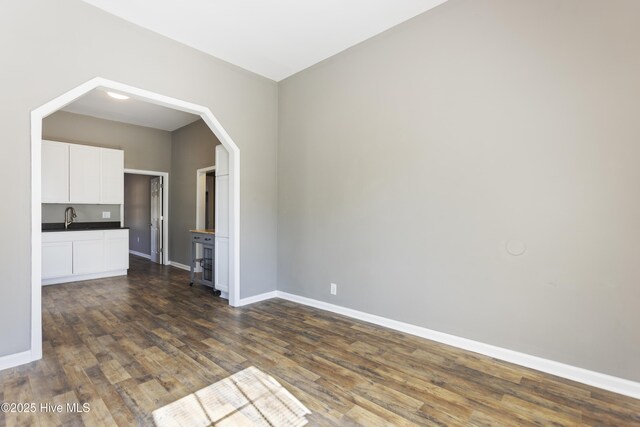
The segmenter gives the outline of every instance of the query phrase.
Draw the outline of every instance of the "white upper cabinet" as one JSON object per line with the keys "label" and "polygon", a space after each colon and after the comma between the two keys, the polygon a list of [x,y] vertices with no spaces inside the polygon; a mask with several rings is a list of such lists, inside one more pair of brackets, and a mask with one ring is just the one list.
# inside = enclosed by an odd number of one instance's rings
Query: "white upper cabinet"
{"label": "white upper cabinet", "polygon": [[215,185],[215,234],[219,237],[229,237],[229,175],[223,175],[221,176],[216,176]]}
{"label": "white upper cabinet", "polygon": [[121,150],[107,149],[101,149],[101,194],[100,203],[107,204],[124,204],[124,152]]}
{"label": "white upper cabinet", "polygon": [[42,203],[49,203],[120,204],[124,204],[124,151],[51,141],[42,141]]}
{"label": "white upper cabinet", "polygon": [[229,237],[229,231],[229,158],[228,151],[221,145],[216,145],[216,171],[215,194],[215,232],[217,237]]}
{"label": "white upper cabinet", "polygon": [[89,203],[100,204],[101,168],[101,149],[97,147],[70,144],[69,148],[70,156],[70,167],[69,171],[70,183],[70,194],[69,203]]}
{"label": "white upper cabinet", "polygon": [[229,174],[229,156],[228,152],[225,147],[219,144],[215,146],[216,164],[216,176],[227,175]]}
{"label": "white upper cabinet", "polygon": [[52,141],[42,141],[42,203],[65,203],[69,201],[69,144]]}

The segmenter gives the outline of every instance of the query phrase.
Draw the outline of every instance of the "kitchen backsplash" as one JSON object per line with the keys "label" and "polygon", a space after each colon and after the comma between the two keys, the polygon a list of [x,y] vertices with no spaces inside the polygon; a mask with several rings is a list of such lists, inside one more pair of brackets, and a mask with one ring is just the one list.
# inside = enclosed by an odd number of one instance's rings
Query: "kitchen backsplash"
{"label": "kitchen backsplash", "polygon": [[[77,215],[73,222],[91,222],[114,221],[120,221],[120,205],[102,205],[80,204],[42,204],[42,223],[60,223],[64,222],[64,213],[66,208],[70,206],[74,207]],[[103,218],[102,212],[110,212],[110,218]]]}

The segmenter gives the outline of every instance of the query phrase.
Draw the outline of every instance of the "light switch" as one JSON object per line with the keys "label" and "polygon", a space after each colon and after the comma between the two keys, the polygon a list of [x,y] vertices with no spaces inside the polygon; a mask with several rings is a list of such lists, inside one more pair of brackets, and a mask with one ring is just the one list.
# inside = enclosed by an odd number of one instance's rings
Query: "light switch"
{"label": "light switch", "polygon": [[111,217],[111,213],[109,212],[102,212],[102,218],[105,219],[109,219]]}

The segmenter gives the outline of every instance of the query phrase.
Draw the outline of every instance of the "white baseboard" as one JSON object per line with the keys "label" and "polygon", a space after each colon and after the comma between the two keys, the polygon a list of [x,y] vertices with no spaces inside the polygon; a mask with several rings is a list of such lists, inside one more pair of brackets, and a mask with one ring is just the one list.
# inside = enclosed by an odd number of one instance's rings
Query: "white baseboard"
{"label": "white baseboard", "polygon": [[270,299],[278,297],[277,291],[272,291],[265,293],[245,298],[240,299],[236,307],[239,307],[251,304]]}
{"label": "white baseboard", "polygon": [[343,315],[413,335],[481,354],[515,364],[592,386],[635,398],[640,400],[640,383],[538,357],[448,334],[371,314],[316,300],[276,290],[276,296],[283,299]]}
{"label": "white baseboard", "polygon": [[32,351],[28,350],[23,352],[12,354],[4,356],[0,356],[0,371],[6,369],[32,362],[33,361],[31,352]]}
{"label": "white baseboard", "polygon": [[183,270],[190,271],[190,267],[186,265],[179,263],[175,261],[169,261],[169,265],[170,265]]}
{"label": "white baseboard", "polygon": [[149,259],[151,258],[149,254],[146,254],[139,252],[131,250],[129,250],[129,253],[133,255],[147,259]]}
{"label": "white baseboard", "polygon": [[127,269],[124,270],[117,270],[106,272],[78,275],[55,278],[46,279],[42,279],[42,286],[46,286],[51,285],[81,281],[98,279],[105,278],[120,276],[127,276]]}

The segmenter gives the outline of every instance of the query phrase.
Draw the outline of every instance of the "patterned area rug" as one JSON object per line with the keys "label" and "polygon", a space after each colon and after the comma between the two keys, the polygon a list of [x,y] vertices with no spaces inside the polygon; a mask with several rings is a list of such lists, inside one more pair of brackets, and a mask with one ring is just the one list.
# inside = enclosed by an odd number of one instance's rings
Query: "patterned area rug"
{"label": "patterned area rug", "polygon": [[306,415],[312,413],[273,378],[253,366],[244,370],[152,412],[157,427],[190,426],[252,426],[297,427],[307,424]]}

